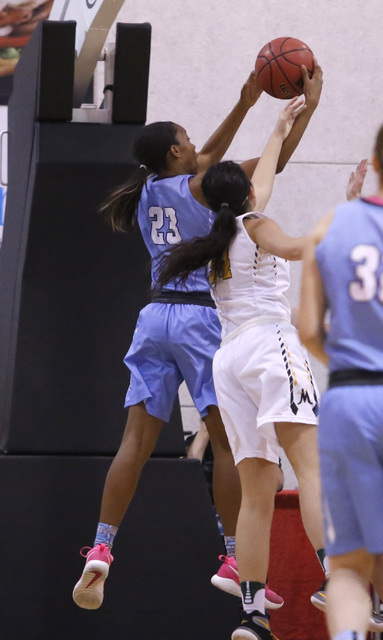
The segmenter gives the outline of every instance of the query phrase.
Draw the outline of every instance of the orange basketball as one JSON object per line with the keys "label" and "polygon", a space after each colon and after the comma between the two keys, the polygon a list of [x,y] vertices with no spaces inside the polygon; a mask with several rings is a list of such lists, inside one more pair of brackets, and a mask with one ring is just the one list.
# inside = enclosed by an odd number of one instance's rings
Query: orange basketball
{"label": "orange basketball", "polygon": [[271,41],[262,48],[257,57],[255,67],[260,86],[265,92],[274,97],[282,99],[290,99],[303,93],[303,81],[301,65],[305,65],[310,75],[312,75],[314,69],[313,54],[312,50],[304,43],[297,39],[289,37],[281,37]]}

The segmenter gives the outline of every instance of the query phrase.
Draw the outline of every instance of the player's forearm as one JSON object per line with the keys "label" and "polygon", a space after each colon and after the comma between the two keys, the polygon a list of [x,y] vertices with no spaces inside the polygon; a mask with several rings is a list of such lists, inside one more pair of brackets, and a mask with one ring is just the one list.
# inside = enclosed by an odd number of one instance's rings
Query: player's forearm
{"label": "player's forearm", "polygon": [[[324,349],[325,339],[325,334],[322,330],[321,334],[313,335],[309,338],[303,339],[301,337],[301,341],[310,353],[315,357],[322,363],[326,365],[328,364],[328,356]],[[299,335],[301,336],[301,332],[299,330]],[[299,322],[298,325],[299,328]]]}
{"label": "player's forearm", "polygon": [[233,109],[218,128],[209,138],[199,153],[198,158],[199,170],[205,170],[210,166],[220,161],[225,154],[244,119],[250,107],[240,99]]}
{"label": "player's forearm", "polygon": [[298,116],[292,128],[290,133],[284,141],[282,146],[277,165],[277,173],[282,171],[290,159],[301,140],[305,131],[316,108],[316,105],[308,105],[306,109]]}
{"label": "player's forearm", "polygon": [[256,205],[257,211],[263,211],[272,193],[277,165],[278,160],[281,150],[283,139],[281,135],[275,130],[270,137],[268,142],[257,164],[251,180],[254,188],[256,199]]}
{"label": "player's forearm", "polygon": [[299,336],[302,342],[310,352],[322,362],[327,365],[328,357],[324,348],[326,337],[326,332],[324,328],[324,322],[327,306],[327,302],[323,283],[315,255],[316,245],[317,247],[314,230],[307,240],[304,252],[304,257],[301,281],[301,290],[298,323],[298,328]]}

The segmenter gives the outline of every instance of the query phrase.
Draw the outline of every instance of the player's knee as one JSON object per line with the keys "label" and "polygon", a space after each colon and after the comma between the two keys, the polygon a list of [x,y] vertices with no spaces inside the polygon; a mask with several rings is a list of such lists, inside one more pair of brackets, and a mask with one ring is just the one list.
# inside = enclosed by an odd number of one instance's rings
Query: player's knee
{"label": "player's knee", "polygon": [[125,457],[128,457],[137,462],[145,463],[152,453],[156,443],[156,438],[146,434],[146,432],[126,432],[120,446],[120,451],[123,452]]}
{"label": "player's knee", "polygon": [[370,577],[372,573],[374,564],[374,558],[365,548],[361,548],[354,551],[339,555],[330,557],[330,571],[351,571],[366,579]]}

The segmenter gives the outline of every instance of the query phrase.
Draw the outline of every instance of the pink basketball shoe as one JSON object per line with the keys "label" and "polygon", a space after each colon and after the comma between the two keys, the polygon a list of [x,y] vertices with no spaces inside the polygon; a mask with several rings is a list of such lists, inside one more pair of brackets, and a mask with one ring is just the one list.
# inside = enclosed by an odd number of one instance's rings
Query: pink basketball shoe
{"label": "pink basketball shoe", "polygon": [[[99,608],[103,601],[104,593],[104,583],[108,575],[110,566],[113,561],[113,557],[108,546],[104,544],[100,544],[92,548],[86,547],[82,548],[80,552],[83,557],[86,557],[86,563],[81,577],[75,586],[73,592],[73,600],[79,607],[90,610]],[[84,552],[89,549],[87,553]]]}
{"label": "pink basketball shoe", "polygon": [[[230,594],[238,597],[242,597],[238,572],[236,557],[229,557],[222,555],[218,557],[223,563],[218,571],[211,579],[211,583],[218,588]],[[266,584],[265,589],[265,607],[270,610],[273,609],[278,609],[282,607],[284,603],[284,599],[274,592]]]}

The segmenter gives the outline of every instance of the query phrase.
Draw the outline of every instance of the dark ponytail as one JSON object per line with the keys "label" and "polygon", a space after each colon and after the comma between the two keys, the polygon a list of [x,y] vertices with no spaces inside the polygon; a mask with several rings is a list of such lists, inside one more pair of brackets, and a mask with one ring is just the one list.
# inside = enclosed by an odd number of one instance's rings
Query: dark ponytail
{"label": "dark ponytail", "polygon": [[177,144],[176,135],[177,131],[175,123],[166,121],[153,123],[143,127],[133,143],[133,154],[141,166],[135,170],[126,183],[115,189],[101,206],[99,211],[106,221],[117,231],[133,230],[138,227],[136,213],[142,191],[150,174],[157,174],[167,166],[167,154],[171,146]]}
{"label": "dark ponytail", "polygon": [[225,275],[225,254],[237,233],[235,217],[246,212],[250,187],[250,180],[240,166],[234,162],[226,161],[212,166],[206,171],[201,184],[203,193],[208,205],[216,214],[213,226],[210,232],[207,236],[180,243],[164,254],[159,265],[158,285],[163,286],[173,279],[182,284],[191,272],[205,266],[211,261],[212,284]]}
{"label": "dark ponytail", "polygon": [[111,225],[114,231],[131,231],[137,228],[137,221],[136,212],[143,188],[146,182],[148,171],[143,165],[132,174],[127,182],[114,190],[106,201],[100,206],[99,211],[105,221]]}

